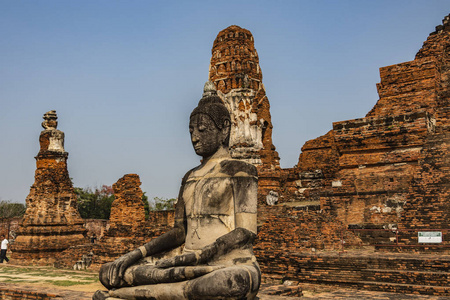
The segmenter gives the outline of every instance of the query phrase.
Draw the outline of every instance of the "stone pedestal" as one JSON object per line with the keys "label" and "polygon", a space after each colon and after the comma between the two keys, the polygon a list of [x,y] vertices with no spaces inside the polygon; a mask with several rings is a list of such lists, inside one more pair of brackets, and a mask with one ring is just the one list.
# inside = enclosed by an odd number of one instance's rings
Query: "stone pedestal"
{"label": "stone pedestal", "polygon": [[27,209],[19,228],[17,238],[12,246],[13,258],[23,260],[36,259],[51,262],[56,254],[72,246],[85,243],[83,221],[77,209],[77,198],[67,168],[68,153],[64,149],[64,133],[56,129],[57,123],[56,111],[50,111],[43,116],[45,120],[42,125],[45,129],[40,133],[40,150],[36,157],[36,164],[35,181],[26,200]]}

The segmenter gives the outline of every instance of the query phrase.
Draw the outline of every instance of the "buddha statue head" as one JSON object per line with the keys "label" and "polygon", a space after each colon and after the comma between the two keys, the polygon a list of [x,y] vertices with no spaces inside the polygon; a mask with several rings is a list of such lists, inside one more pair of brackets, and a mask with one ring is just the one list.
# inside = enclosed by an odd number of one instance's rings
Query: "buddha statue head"
{"label": "buddha statue head", "polygon": [[193,111],[190,116],[189,130],[191,135],[191,140],[196,154],[202,156],[204,159],[210,157],[220,149],[224,149],[228,150],[230,134],[231,121],[229,112],[218,95],[212,82],[206,82],[203,95],[198,105]]}

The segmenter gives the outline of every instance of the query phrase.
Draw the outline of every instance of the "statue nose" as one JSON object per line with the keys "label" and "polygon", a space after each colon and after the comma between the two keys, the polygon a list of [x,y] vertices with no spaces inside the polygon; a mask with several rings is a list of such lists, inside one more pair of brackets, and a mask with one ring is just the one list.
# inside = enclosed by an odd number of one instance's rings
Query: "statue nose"
{"label": "statue nose", "polygon": [[192,143],[193,142],[198,142],[199,140],[198,135],[194,132],[191,136]]}

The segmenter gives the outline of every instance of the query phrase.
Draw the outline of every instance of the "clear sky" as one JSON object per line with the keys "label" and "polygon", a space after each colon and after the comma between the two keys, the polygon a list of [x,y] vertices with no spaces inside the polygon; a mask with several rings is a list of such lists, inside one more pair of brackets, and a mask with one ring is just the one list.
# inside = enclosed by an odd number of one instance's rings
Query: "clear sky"
{"label": "clear sky", "polygon": [[361,0],[233,1],[123,1],[0,0],[0,199],[24,202],[34,180],[35,156],[40,148],[38,142],[43,113],[53,109],[57,111],[60,130],[66,132],[65,148],[69,153],[68,167],[75,186],[88,187],[111,185],[126,173],[140,174],[143,190],[150,197],[176,198],[183,174],[200,162],[190,143],[188,128],[189,115],[200,99],[204,83],[207,79],[213,41],[219,31],[231,25],[238,25],[253,32],[267,94],[271,105],[274,143],[280,155],[282,167],[292,167],[297,163],[302,145],[308,140],[323,135],[332,128],[332,122],[364,117],[379,99],[376,90],[380,67],[412,60],[426,38],[450,11],[450,0]]}

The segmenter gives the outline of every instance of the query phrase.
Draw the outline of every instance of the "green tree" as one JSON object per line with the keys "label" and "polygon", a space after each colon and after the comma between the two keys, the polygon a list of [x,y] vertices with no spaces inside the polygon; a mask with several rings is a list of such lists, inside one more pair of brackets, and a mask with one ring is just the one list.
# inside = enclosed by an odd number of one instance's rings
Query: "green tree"
{"label": "green tree", "polygon": [[[12,218],[18,217],[22,217],[24,214],[26,210],[26,208],[25,204],[21,203],[12,203],[11,201],[7,200],[0,200],[0,221],[3,223],[7,223],[7,239],[11,238],[10,237],[10,226]],[[13,237],[14,238],[15,238],[14,233],[12,233]]]}
{"label": "green tree", "polygon": [[104,185],[100,188],[96,187],[95,189],[89,188],[75,188],[75,191],[78,197],[78,209],[82,218],[87,219],[87,218],[98,219],[109,219],[111,211],[111,205],[114,199],[113,190],[111,186]]}
{"label": "green tree", "polygon": [[0,200],[0,219],[3,220],[12,218],[17,217],[21,217],[25,214],[26,208],[25,204],[21,203],[12,203],[11,201],[7,200]]}
{"label": "green tree", "polygon": [[147,197],[146,192],[143,192],[142,201],[144,205],[145,214],[145,218],[147,221],[149,217],[150,205],[148,199],[148,195]]}
{"label": "green tree", "polygon": [[154,211],[169,210],[173,210],[177,201],[177,199],[175,198],[168,199],[164,198],[157,197],[153,198],[153,204],[150,209]]}

